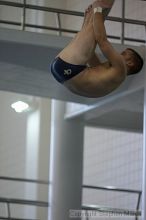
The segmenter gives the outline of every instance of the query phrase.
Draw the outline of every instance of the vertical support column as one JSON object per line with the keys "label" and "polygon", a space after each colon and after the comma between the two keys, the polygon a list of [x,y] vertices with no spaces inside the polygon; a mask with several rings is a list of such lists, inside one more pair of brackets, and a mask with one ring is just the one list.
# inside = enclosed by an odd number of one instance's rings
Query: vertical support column
{"label": "vertical support column", "polygon": [[[39,150],[40,132],[40,112],[41,111],[37,110],[31,113],[30,113],[27,119],[27,123],[26,144],[26,152],[25,171],[25,177],[28,178],[34,179],[38,179],[38,166]],[[27,183],[25,185],[25,197],[27,200],[30,196],[37,200],[37,193],[38,193],[36,183],[35,185]],[[25,206],[24,209],[24,217],[27,218],[28,218],[28,212],[32,217],[33,218],[38,218],[36,217],[37,213],[37,209],[36,207],[32,209],[30,206]]]}
{"label": "vertical support column", "polygon": [[[144,71],[145,78],[144,83],[144,112],[143,127],[143,168],[142,179],[143,177],[142,186],[142,220],[145,220],[146,218],[146,64],[145,62]],[[146,48],[145,50],[145,58],[146,56]]]}
{"label": "vertical support column", "polygon": [[22,11],[23,9],[22,14],[22,20],[21,25],[23,32],[25,30],[25,26],[26,16],[26,10],[25,6],[26,4],[26,0],[23,0],[23,7]]}
{"label": "vertical support column", "polygon": [[61,30],[60,32],[61,26],[61,22],[60,13],[58,13],[57,12],[56,17],[57,28],[59,28],[59,36],[63,35],[62,34]]}
{"label": "vertical support column", "polygon": [[11,203],[7,202],[7,209],[8,215],[8,219],[11,220],[11,213],[10,204]]}
{"label": "vertical support column", "polygon": [[[69,213],[70,210],[77,210],[81,209],[82,180],[83,150],[83,125],[76,121],[72,121],[72,122],[64,120],[65,108],[65,103],[58,101],[53,100],[52,103],[51,128],[51,147],[50,170],[50,180],[49,203],[50,207],[49,212],[49,220],[57,220],[55,219],[70,220]],[[75,220],[80,219],[79,217]]]}
{"label": "vertical support column", "polygon": [[122,24],[121,37],[121,44],[124,45],[125,33],[125,21],[124,23],[125,16],[125,12],[126,6],[125,8],[126,3],[125,0],[123,0],[122,3],[122,20],[123,18],[122,22],[121,26]]}

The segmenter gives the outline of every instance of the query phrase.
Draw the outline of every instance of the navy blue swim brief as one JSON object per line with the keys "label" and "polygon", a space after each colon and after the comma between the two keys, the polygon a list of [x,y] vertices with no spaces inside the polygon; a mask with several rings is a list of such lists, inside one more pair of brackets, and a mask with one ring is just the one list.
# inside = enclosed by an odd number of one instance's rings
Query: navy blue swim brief
{"label": "navy blue swim brief", "polygon": [[63,83],[68,80],[77,75],[84,70],[87,66],[85,65],[78,65],[70,64],[62,60],[62,59],[58,57],[56,58],[55,58],[51,64],[51,71],[54,77],[58,82]]}

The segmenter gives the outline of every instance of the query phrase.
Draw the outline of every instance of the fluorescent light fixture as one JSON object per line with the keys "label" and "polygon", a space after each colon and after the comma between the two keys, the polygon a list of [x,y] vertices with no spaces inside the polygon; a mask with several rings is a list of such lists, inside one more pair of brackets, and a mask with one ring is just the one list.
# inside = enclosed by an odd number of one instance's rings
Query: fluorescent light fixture
{"label": "fluorescent light fixture", "polygon": [[18,113],[21,113],[26,111],[29,110],[29,105],[27,103],[20,101],[18,101],[14,103],[10,106]]}

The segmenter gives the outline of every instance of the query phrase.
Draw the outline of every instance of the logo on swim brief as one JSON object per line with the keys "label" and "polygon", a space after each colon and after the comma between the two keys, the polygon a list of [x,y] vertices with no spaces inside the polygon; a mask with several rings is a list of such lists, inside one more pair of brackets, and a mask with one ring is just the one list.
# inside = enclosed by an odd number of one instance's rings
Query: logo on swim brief
{"label": "logo on swim brief", "polygon": [[72,74],[72,70],[70,69],[66,69],[68,70],[64,70],[64,75],[71,75]]}

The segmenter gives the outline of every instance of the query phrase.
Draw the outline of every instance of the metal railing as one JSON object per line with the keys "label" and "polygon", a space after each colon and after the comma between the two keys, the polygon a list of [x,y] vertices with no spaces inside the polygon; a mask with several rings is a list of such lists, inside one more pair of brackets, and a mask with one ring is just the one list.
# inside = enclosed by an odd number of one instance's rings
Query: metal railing
{"label": "metal railing", "polygon": [[4,217],[0,217],[1,220],[39,220],[37,219],[26,219],[22,218],[24,219],[20,218],[12,218]]}
{"label": "metal railing", "polygon": [[86,211],[86,219],[89,220],[89,217],[88,212],[90,211],[94,211],[98,212],[107,213],[118,214],[124,216],[135,216],[135,220],[139,220],[138,219],[140,215],[141,217],[140,204],[142,193],[143,192],[139,190],[135,190],[119,188],[109,186],[103,187],[97,186],[83,185],[83,189],[99,190],[108,191],[119,192],[123,193],[136,194],[138,198],[137,199],[137,203],[135,209],[136,210],[131,210],[119,208],[114,208],[101,205],[84,205],[82,206],[82,210]]}
{"label": "metal railing", "polygon": [[49,185],[49,181],[43,180],[38,180],[30,179],[20,178],[8,177],[4,176],[0,176],[0,180],[8,181],[23,182],[34,183],[38,184]]}
{"label": "metal railing", "polygon": [[[0,203],[5,203],[7,206],[7,217],[4,217],[0,216],[0,219],[17,220],[35,220],[33,219],[16,218],[15,218],[11,216],[11,204],[20,205],[24,205],[40,207],[44,207],[48,208],[49,205],[48,202],[40,201],[29,200],[23,199],[0,197]],[[38,180],[30,179],[18,178],[8,177],[0,176],[0,181],[11,181],[27,183],[32,183],[36,184],[49,185],[49,182],[44,180]],[[37,220],[39,219],[34,219]]]}
{"label": "metal railing", "polygon": [[[87,220],[89,220],[88,213],[89,211],[93,211],[105,213],[109,213],[120,214],[128,216],[135,216],[135,220],[138,220],[138,218],[141,214],[140,208],[140,204],[142,192],[139,190],[135,190],[119,188],[108,186],[105,187],[97,186],[83,185],[82,188],[85,189],[98,190],[109,191],[126,193],[135,194],[138,196],[136,205],[135,210],[131,210],[119,208],[114,208],[101,205],[82,205],[82,210],[86,211],[87,213],[86,218],[87,216]],[[23,199],[12,198],[8,198],[0,197],[0,203],[6,203],[7,207],[7,217],[4,217],[0,216],[0,219],[4,219],[13,220],[13,219],[18,220],[35,220],[33,219],[15,218],[11,216],[11,209],[10,205],[12,204],[21,205],[26,205],[33,206],[46,207],[46,209],[49,205],[48,202],[40,201],[29,200]],[[16,178],[10,177],[0,176],[0,181],[12,181],[17,182],[30,183],[46,185],[48,186],[49,185],[49,181],[43,180],[25,179],[23,178]]]}
{"label": "metal railing", "polygon": [[[75,11],[68,10],[64,10],[55,8],[41,6],[29,4],[28,5],[27,0],[23,0],[23,3],[20,3],[12,2],[4,0],[0,0],[0,5],[2,6],[6,6],[18,8],[22,9],[22,17],[21,22],[17,22],[5,20],[0,20],[0,23],[3,24],[13,25],[21,27],[22,30],[25,30],[26,27],[40,29],[44,30],[57,31],[59,34],[60,35],[64,32],[69,33],[73,33],[73,34],[78,32],[78,30],[74,30],[63,28],[62,29],[61,19],[61,15],[72,15],[82,17],[84,16],[84,13]],[[133,24],[142,26],[146,27],[146,22],[141,20],[139,20],[129,19],[125,18],[125,6],[126,1],[124,0],[122,0],[122,18],[116,17],[107,17],[107,20],[121,23],[122,27],[122,31],[121,36],[118,36],[108,35],[108,38],[120,40],[123,45],[124,43],[124,41],[130,41],[134,42],[145,43],[145,40],[141,39],[130,38],[125,36],[125,24]],[[27,23],[26,22],[26,11],[27,9],[32,10],[41,11],[45,12],[52,13],[56,14],[57,22],[57,23],[56,27],[52,27],[48,26],[38,25]]]}

